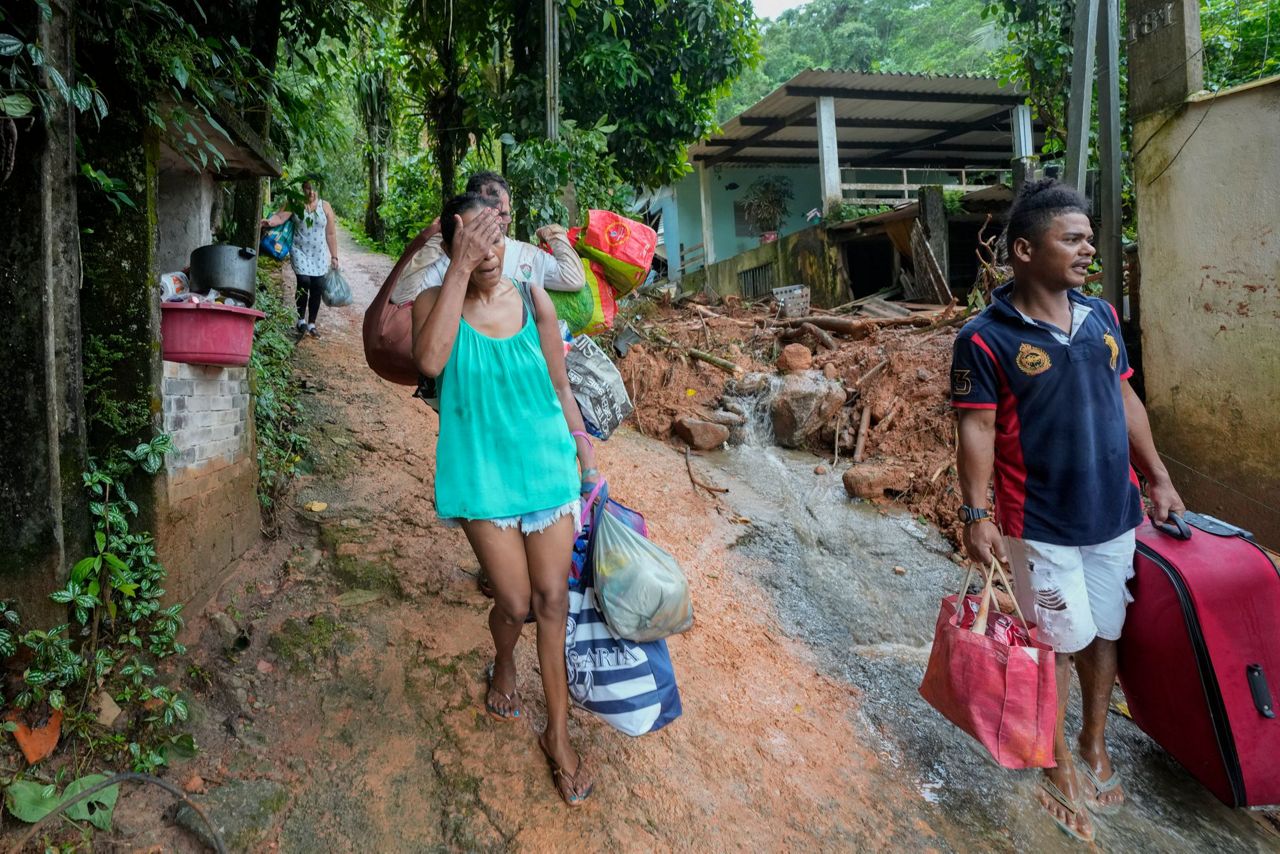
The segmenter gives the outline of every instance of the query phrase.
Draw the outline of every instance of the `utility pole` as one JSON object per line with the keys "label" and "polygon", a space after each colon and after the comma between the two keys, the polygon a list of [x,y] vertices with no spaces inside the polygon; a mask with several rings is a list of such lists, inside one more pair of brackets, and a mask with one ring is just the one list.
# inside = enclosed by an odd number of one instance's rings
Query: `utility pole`
{"label": "utility pole", "polygon": [[559,120],[560,108],[559,85],[559,33],[557,0],[544,0],[544,16],[545,26],[544,49],[546,130],[547,139],[553,141],[559,139]]}
{"label": "utility pole", "polygon": [[1121,165],[1119,86],[1119,37],[1118,0],[1078,0],[1073,35],[1073,64],[1068,106],[1066,170],[1065,182],[1084,192],[1089,150],[1095,58],[1098,66],[1099,145],[1098,156],[1100,172],[1097,213],[1101,232],[1098,236],[1099,256],[1103,266],[1103,299],[1122,309],[1123,251],[1121,197]]}

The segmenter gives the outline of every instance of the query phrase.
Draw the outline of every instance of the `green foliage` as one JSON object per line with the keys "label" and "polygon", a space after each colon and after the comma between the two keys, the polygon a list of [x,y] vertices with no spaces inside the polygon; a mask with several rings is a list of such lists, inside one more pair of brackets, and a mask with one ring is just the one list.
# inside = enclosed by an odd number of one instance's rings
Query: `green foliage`
{"label": "green foliage", "polygon": [[[0,24],[9,32],[0,32],[0,116],[21,118],[36,110],[46,114],[55,103],[67,103],[75,111],[87,114],[99,120],[107,114],[107,102],[91,75],[78,73],[73,86],[56,67],[48,62],[34,26],[29,29],[20,26],[16,18],[18,12],[0,9]],[[53,17],[53,8],[47,0],[19,0],[35,10],[36,18],[47,21]],[[41,74],[48,76],[49,89],[40,84]]]}
{"label": "green foliage", "polygon": [[955,216],[965,213],[962,202],[965,192],[958,190],[943,190],[943,203],[945,211],[950,215]]}
{"label": "green foliage", "polygon": [[[64,731],[87,737],[91,750],[121,751],[130,756],[133,767],[152,771],[167,760],[162,751],[159,762],[139,761],[173,740],[170,730],[188,718],[187,702],[159,680],[156,662],[186,650],[176,639],[183,624],[180,604],[163,607],[165,571],[157,559],[151,534],[129,530],[140,509],[128,496],[125,483],[137,473],[156,474],[173,445],[167,435],[163,435],[98,461],[91,460],[82,480],[94,520],[93,552],[75,564],[64,586],[49,598],[66,606],[70,621],[51,628],[22,630],[20,617],[8,602],[0,602],[0,659],[23,662],[23,671],[13,696],[0,698],[0,704],[39,713],[48,709],[64,711]],[[130,731],[105,733],[86,709],[89,699],[101,689],[123,707],[135,709]],[[31,790],[11,787],[6,794],[11,812],[27,821],[29,812],[61,803],[50,786],[36,798]],[[102,795],[69,810],[68,816],[106,828],[114,798],[113,790],[104,790]],[[87,778],[69,785],[65,798],[96,782]]]}
{"label": "green foliage", "polygon": [[840,70],[931,73],[983,73],[989,68],[998,39],[993,27],[983,24],[981,13],[986,0],[933,0],[924,4],[916,0],[814,0],[784,12],[776,20],[761,22],[762,61],[739,79],[729,96],[719,104],[718,115],[721,122],[735,116],[802,71],[813,68]]}
{"label": "green foliage", "polygon": [[127,357],[125,349],[130,346],[129,339],[113,333],[101,334],[89,334],[85,336],[83,361],[85,396],[85,409],[90,431],[100,427],[116,441],[129,441],[150,431],[150,412],[145,401],[124,399],[116,390],[116,369]]}
{"label": "green foliage", "polygon": [[1280,0],[1201,0],[1201,26],[1204,49],[1205,85],[1207,89],[1216,90],[1241,84],[1280,72],[1280,10]]}
{"label": "green foliage", "polygon": [[505,136],[502,141],[508,148],[508,176],[512,189],[513,215],[519,235],[526,238],[544,225],[552,223],[568,224],[569,216],[561,195],[564,187],[573,184],[580,215],[591,208],[628,211],[634,202],[634,193],[621,176],[614,155],[609,151],[608,136],[617,129],[601,120],[596,126],[581,129],[572,121],[563,123],[559,140],[532,139],[516,144],[511,136]]}
{"label": "green foliage", "polygon": [[308,444],[307,438],[298,432],[302,417],[297,381],[293,377],[292,354],[294,349],[296,312],[282,300],[278,279],[271,274],[280,267],[264,258],[259,263],[255,307],[267,315],[256,324],[254,346],[249,364],[254,392],[255,433],[259,474],[258,493],[267,531],[275,531],[279,527],[276,512],[277,501],[295,472]]}
{"label": "green foliage", "polygon": [[98,190],[103,193],[116,211],[119,212],[123,205],[136,210],[136,205],[125,191],[128,185],[123,179],[112,178],[100,170],[94,169],[89,163],[81,163],[81,174]]}
{"label": "green foliage", "polygon": [[433,155],[427,152],[419,152],[400,159],[390,164],[387,193],[379,211],[385,226],[384,250],[398,257],[408,242],[439,215],[442,204],[439,176],[435,168]]}
{"label": "green foliage", "polygon": [[[15,780],[5,788],[5,803],[10,813],[21,821],[35,823],[51,813],[62,804],[71,800],[82,792],[107,780],[109,776],[98,773],[73,780],[59,796],[56,785],[26,780]],[[110,830],[113,813],[119,794],[119,784],[101,790],[65,810],[64,815],[74,821],[85,821],[102,830]]]}
{"label": "green foliage", "polygon": [[[618,127],[608,141],[621,177],[636,186],[651,187],[671,183],[687,172],[686,146],[710,133],[716,126],[716,105],[758,54],[759,36],[749,0],[637,0],[621,4],[613,0],[568,0],[568,25],[561,28],[563,118],[576,120],[581,127],[595,126],[607,116]],[[540,123],[528,124],[540,114],[536,101],[526,96],[539,86],[520,87],[518,74],[513,88],[526,97],[516,99],[508,126],[519,139],[540,133]]]}
{"label": "green foliage", "polygon": [[758,233],[777,231],[788,214],[790,202],[794,200],[791,181],[788,177],[776,175],[764,175],[754,181],[748,188],[741,200],[745,217],[749,225]]}
{"label": "green foliage", "polygon": [[883,212],[892,208],[888,205],[862,205],[846,202],[838,205],[834,205],[823,218],[824,224],[832,224],[855,220],[870,215]]}

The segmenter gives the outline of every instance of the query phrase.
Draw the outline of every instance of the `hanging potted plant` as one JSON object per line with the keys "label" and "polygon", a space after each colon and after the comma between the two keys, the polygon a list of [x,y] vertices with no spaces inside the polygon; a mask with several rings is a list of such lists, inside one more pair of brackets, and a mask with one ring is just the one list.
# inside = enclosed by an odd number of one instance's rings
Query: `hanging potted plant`
{"label": "hanging potted plant", "polygon": [[793,199],[791,179],[776,175],[765,175],[753,182],[742,200],[745,216],[750,226],[760,234],[762,244],[777,241],[778,232],[789,211],[788,205]]}

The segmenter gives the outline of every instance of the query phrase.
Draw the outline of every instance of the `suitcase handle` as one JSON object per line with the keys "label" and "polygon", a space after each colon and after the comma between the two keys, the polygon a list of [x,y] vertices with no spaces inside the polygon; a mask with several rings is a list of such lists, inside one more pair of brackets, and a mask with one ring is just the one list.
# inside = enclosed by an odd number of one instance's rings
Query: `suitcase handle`
{"label": "suitcase handle", "polygon": [[1153,526],[1162,532],[1179,540],[1188,540],[1192,537],[1192,532],[1190,527],[1180,515],[1170,512],[1168,515],[1168,521],[1164,523],[1155,523],[1153,519]]}
{"label": "suitcase handle", "polygon": [[1256,707],[1263,716],[1273,720],[1276,716],[1267,682],[1260,664],[1251,664],[1246,666],[1246,674],[1253,700]]}

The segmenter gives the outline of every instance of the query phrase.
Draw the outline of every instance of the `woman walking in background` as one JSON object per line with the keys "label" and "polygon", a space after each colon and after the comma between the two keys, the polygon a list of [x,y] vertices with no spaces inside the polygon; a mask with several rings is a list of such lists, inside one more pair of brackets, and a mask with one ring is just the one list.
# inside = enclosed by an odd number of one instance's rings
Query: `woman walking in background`
{"label": "woman walking in background", "polygon": [[296,329],[299,335],[307,334],[319,338],[316,323],[322,296],[324,278],[331,268],[338,269],[336,216],[328,202],[320,199],[313,180],[308,178],[302,185],[305,203],[300,213],[283,208],[261,223],[265,228],[281,225],[291,217],[295,220],[293,241],[289,256],[297,280],[296,303],[298,317]]}
{"label": "woman walking in background", "polygon": [[565,654],[569,570],[581,502],[579,495],[599,481],[592,449],[566,375],[563,345],[553,304],[543,289],[503,277],[504,242],[493,201],[471,192],[447,201],[441,219],[444,247],[451,260],[442,285],[420,293],[413,306],[413,357],[423,375],[439,379],[440,423],[436,451],[435,504],[444,524],[461,525],[493,588],[494,604],[488,619],[496,650],[485,705],[489,714],[504,721],[525,719],[518,692],[514,650],[531,610],[537,623],[537,651],[549,722],[538,741],[549,760],[561,796],[568,805],[580,805],[593,790],[588,765],[570,743],[568,729],[569,701]]}

